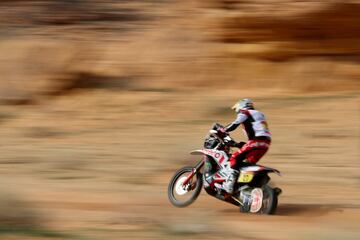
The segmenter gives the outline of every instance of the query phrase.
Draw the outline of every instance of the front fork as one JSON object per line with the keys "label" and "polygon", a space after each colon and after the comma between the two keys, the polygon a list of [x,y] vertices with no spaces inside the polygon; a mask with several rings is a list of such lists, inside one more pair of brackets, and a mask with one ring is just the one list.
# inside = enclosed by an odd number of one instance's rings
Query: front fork
{"label": "front fork", "polygon": [[[199,161],[193,169],[192,171],[183,182],[182,185],[183,186],[187,185],[189,182],[193,177],[203,166],[205,161],[204,162],[205,157],[203,160]],[[194,186],[189,187],[191,188]]]}

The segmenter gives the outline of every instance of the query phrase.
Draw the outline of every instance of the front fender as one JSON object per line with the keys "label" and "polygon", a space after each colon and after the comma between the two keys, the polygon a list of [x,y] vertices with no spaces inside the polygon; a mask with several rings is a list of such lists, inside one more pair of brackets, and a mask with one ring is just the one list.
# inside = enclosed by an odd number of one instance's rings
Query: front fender
{"label": "front fender", "polygon": [[212,158],[217,162],[220,164],[223,162],[226,162],[228,159],[227,153],[223,151],[216,150],[210,149],[202,149],[200,150],[195,150],[190,153],[190,154],[195,155],[203,155],[208,156]]}
{"label": "front fender", "polygon": [[195,151],[191,151],[190,154],[193,155],[209,155],[203,150],[193,150]]}

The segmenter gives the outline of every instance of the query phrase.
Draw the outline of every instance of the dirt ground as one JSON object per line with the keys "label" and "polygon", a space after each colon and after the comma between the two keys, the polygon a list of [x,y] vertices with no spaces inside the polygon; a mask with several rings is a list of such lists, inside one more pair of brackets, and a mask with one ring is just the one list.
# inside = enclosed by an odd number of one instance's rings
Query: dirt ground
{"label": "dirt ground", "polygon": [[[106,1],[92,0],[63,1],[47,0],[27,1],[0,1],[0,240],[79,239],[83,240],[160,239],[333,240],[360,240],[360,34],[360,1],[296,0],[200,0],[179,1],[139,0]],[[276,216],[241,214],[237,208],[202,193],[194,204],[184,209],[174,208],[167,199],[167,184],[176,170],[186,165],[193,165],[198,161],[188,152],[202,147],[205,136],[213,122],[228,123],[236,116],[229,108],[238,100],[246,97],[253,98],[257,108],[266,114],[273,136],[272,148],[259,164],[279,169],[284,176],[272,176],[273,183],[283,189]],[[233,135],[238,141],[246,139],[239,129]]]}
{"label": "dirt ground", "polygon": [[[0,106],[0,182],[1,239],[216,239],[339,239],[356,239],[360,238],[359,145],[360,124],[359,91],[315,94],[294,94],[275,91],[260,93],[254,90],[245,91],[193,90],[183,91],[130,91],[116,92],[101,90],[73,92],[71,96],[53,97],[39,105],[11,106]],[[240,95],[253,98],[257,107],[267,115],[274,139],[270,152],[262,159],[261,164],[279,169],[283,173],[283,177],[273,176],[272,181],[283,190],[276,216],[264,216],[239,213],[237,208],[210,197],[203,191],[196,202],[187,208],[179,209],[172,206],[167,199],[167,184],[175,170],[185,165],[193,165],[197,161],[187,153],[194,149],[201,148],[203,139],[213,122],[228,123],[235,117],[229,108]],[[240,130],[232,135],[239,140],[245,139]]]}

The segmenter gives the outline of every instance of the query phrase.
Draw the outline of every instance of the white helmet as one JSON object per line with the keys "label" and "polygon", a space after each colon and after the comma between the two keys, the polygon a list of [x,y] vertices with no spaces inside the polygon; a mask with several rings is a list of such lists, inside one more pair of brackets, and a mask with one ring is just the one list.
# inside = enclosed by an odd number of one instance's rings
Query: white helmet
{"label": "white helmet", "polygon": [[251,99],[243,99],[239,101],[231,108],[234,110],[237,112],[238,112],[243,109],[254,109],[254,107],[253,103]]}

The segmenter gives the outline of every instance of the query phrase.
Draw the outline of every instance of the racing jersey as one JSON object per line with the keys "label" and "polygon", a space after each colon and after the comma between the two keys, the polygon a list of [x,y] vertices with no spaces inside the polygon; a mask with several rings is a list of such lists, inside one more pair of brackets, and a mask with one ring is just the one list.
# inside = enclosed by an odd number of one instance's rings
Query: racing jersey
{"label": "racing jersey", "polygon": [[259,111],[252,109],[243,109],[239,111],[239,112],[236,119],[231,123],[227,126],[226,125],[225,130],[228,132],[235,130],[238,126],[242,124],[244,132],[245,132],[249,140],[263,139],[267,139],[270,140],[271,138],[271,134],[268,127],[264,114]]}

